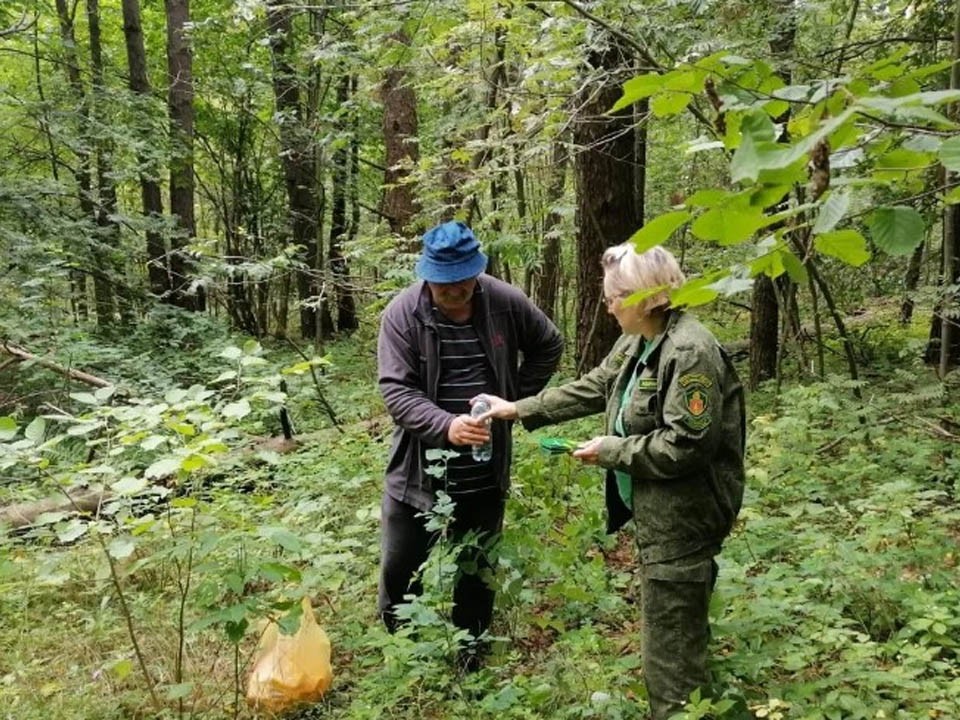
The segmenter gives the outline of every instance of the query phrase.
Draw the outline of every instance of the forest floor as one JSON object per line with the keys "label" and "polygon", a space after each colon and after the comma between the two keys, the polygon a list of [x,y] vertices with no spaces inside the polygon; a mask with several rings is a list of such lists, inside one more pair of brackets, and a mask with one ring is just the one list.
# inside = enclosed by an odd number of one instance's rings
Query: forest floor
{"label": "forest floor", "polygon": [[[454,667],[456,641],[448,621],[451,547],[442,547],[425,570],[426,592],[411,612],[416,633],[388,636],[376,618],[379,501],[390,430],[375,390],[370,337],[334,344],[319,385],[343,423],[343,432],[330,429],[308,375],[290,373],[292,413],[308,440],[286,454],[256,446],[250,438],[277,432],[273,412],[257,409],[271,386],[265,375],[243,387],[254,410],[232,399],[239,432],[207,423],[200,387],[138,404],[142,416],[110,416],[110,443],[67,432],[50,451],[4,442],[5,453],[45,454],[48,462],[7,469],[0,504],[41,496],[69,477],[107,480],[120,494],[98,517],[81,521],[60,513],[0,541],[0,717],[21,720],[70,718],[253,717],[242,696],[262,618],[283,615],[306,594],[332,642],[334,682],[322,703],[295,713],[295,718],[643,718],[647,710],[640,666],[635,551],[629,533],[604,536],[601,486],[595,471],[537,450],[537,435],[515,430],[514,484],[494,581],[498,590],[493,651],[482,671],[466,675]],[[712,605],[714,696],[692,706],[685,717],[842,719],[960,718],[960,508],[958,504],[960,401],[915,360],[924,329],[906,331],[881,323],[858,344],[866,380],[856,383],[837,375],[764,388],[750,397],[748,491],[739,522],[720,559],[720,578]],[[142,446],[163,431],[180,435],[178,472],[163,474],[165,456],[143,455]],[[596,433],[594,419],[552,428],[551,434],[577,438]],[[230,451],[196,450],[197,438],[224,432]],[[239,359],[229,352],[193,371],[213,376]],[[56,435],[53,420],[42,429],[47,442]]]}

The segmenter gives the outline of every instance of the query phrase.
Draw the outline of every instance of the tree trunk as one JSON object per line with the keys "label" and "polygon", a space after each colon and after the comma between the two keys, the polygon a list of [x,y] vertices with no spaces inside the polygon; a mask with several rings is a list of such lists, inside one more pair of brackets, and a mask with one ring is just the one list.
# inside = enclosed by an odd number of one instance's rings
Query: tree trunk
{"label": "tree trunk", "polygon": [[318,204],[314,145],[303,123],[304,112],[301,106],[299,81],[294,68],[290,62],[293,24],[291,7],[282,0],[269,0],[267,8],[271,49],[273,57],[273,85],[280,128],[280,146],[289,208],[292,242],[304,249],[301,256],[308,268],[298,273],[298,289],[301,303],[300,314],[301,335],[306,338],[315,338],[318,328],[318,310],[321,300],[320,267],[318,263]]}
{"label": "tree trunk", "polygon": [[903,325],[909,325],[912,320],[914,305],[913,293],[917,288],[919,284],[924,248],[925,243],[921,243],[914,251],[909,261],[904,280],[904,297],[901,305],[900,322]]}
{"label": "tree trunk", "polygon": [[187,34],[187,27],[190,21],[189,0],[165,0],[167,31],[168,106],[173,151],[170,169],[170,213],[177,218],[179,233],[173,236],[170,267],[174,286],[173,303],[185,309],[194,310],[205,310],[205,295],[201,286],[194,292],[190,292],[192,264],[183,248],[195,237],[193,148],[194,134],[194,119],[192,69],[192,52]]}
{"label": "tree trunk", "polygon": [[766,275],[760,275],[756,280],[753,291],[750,331],[750,377],[749,384],[751,389],[756,389],[760,383],[775,377],[777,364],[779,315],[774,281]]}
{"label": "tree trunk", "polygon": [[[750,342],[750,368],[749,387],[754,390],[762,382],[773,378],[777,375],[778,359],[781,354],[779,328],[780,321],[776,287],[773,280],[766,276],[759,276],[754,285],[752,303]],[[778,74],[788,86],[791,82],[791,72],[787,69],[789,60],[794,52],[796,35],[796,11],[793,0],[772,0],[773,18],[779,24],[770,43],[771,50],[779,61]],[[779,142],[788,141],[787,121],[789,117],[788,113],[776,120],[782,123],[782,130]],[[784,297],[788,296],[788,288],[782,288]],[[790,282],[788,277],[785,282]]]}
{"label": "tree trunk", "polygon": [[[329,253],[331,272],[334,282],[338,309],[337,328],[342,331],[351,331],[357,328],[356,309],[350,284],[348,266],[343,254],[342,243],[347,230],[347,197],[349,180],[350,144],[345,143],[340,145],[333,155],[333,169],[330,244]],[[345,73],[339,80],[337,92],[337,105],[341,108],[346,107],[350,99],[351,76]],[[346,119],[342,113],[340,118],[341,132],[347,128]]]}
{"label": "tree trunk", "polygon": [[[407,81],[408,73],[403,67],[395,65],[386,71],[381,91],[383,106],[383,131],[385,151],[384,194],[380,212],[386,217],[393,234],[406,238],[411,231],[410,222],[420,209],[415,186],[408,181],[410,170],[419,162],[418,121],[415,91]],[[389,36],[387,41],[410,47],[410,38],[403,29]],[[416,250],[417,241],[411,240],[405,249],[412,252]]]}
{"label": "tree trunk", "polygon": [[578,289],[576,331],[578,374],[599,364],[620,334],[615,319],[607,313],[603,304],[600,259],[605,248],[626,241],[640,226],[635,190],[635,143],[632,109],[611,115],[607,112],[620,96],[624,70],[630,67],[625,54],[613,38],[607,38],[607,49],[592,51],[588,58],[589,68],[602,71],[599,89],[592,83],[586,83],[578,99],[578,111],[574,126],[574,141],[579,150],[575,162],[577,185],[577,285]]}
{"label": "tree trunk", "polygon": [[[121,326],[128,327],[132,325],[135,311],[132,293],[125,280],[125,271],[119,223],[115,220],[118,207],[117,194],[112,163],[114,149],[112,141],[108,138],[99,137],[94,141],[97,172],[97,193],[99,201],[96,213],[97,224],[100,232],[97,238],[99,246],[98,257],[102,263],[99,270],[108,275],[107,281],[115,291]],[[106,108],[107,98],[104,74],[100,25],[99,0],[87,0],[87,10],[92,76],[92,114],[98,125],[107,125],[111,121],[103,114]]]}
{"label": "tree trunk", "polygon": [[[960,362],[960,330],[957,326],[960,315],[957,306],[957,292],[951,289],[944,297],[940,314],[941,334],[939,365],[940,378],[945,378],[948,372]],[[943,287],[955,287],[960,280],[960,205],[947,205],[944,211],[943,230]],[[960,0],[957,1],[955,10],[952,55],[953,63],[950,79],[950,89],[960,89]],[[951,118],[956,122],[960,117],[960,103],[954,102],[951,106]],[[948,169],[944,171],[944,193],[954,175]]]}
{"label": "tree trunk", "polygon": [[[74,17],[68,8],[65,0],[56,0],[56,4],[65,59],[64,67],[70,87],[78,104],[82,141],[76,150],[77,162],[73,173],[78,186],[78,200],[83,216],[89,220],[92,226],[97,224],[98,212],[93,197],[93,169],[88,145],[93,143],[91,136],[89,102],[81,77],[74,26]],[[105,327],[112,325],[114,318],[114,297],[108,274],[102,271],[105,267],[96,232],[85,239],[89,247],[82,255],[85,261],[88,257],[93,270],[95,308],[98,326]]]}
{"label": "tree trunk", "polygon": [[566,150],[561,142],[556,141],[553,150],[553,161],[550,168],[550,177],[546,193],[547,212],[543,222],[543,228],[541,244],[541,256],[534,274],[534,296],[537,306],[553,320],[556,316],[557,300],[561,275],[561,252],[559,226],[562,219],[555,206],[562,200],[567,171],[568,157]]}
{"label": "tree trunk", "polygon": [[[143,214],[149,223],[146,232],[146,249],[148,276],[150,292],[159,298],[170,298],[172,287],[169,264],[163,237],[156,228],[162,219],[163,209],[160,184],[154,179],[160,175],[152,163],[141,156],[138,160]],[[130,90],[146,104],[151,100],[151,90],[147,73],[147,61],[140,15],[139,0],[122,0],[123,26],[127,54]]]}

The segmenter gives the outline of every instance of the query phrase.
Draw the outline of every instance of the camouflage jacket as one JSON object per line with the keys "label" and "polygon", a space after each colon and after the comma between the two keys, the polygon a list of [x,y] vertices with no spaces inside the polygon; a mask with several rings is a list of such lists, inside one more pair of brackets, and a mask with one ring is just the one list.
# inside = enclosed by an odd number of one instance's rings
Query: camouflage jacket
{"label": "camouflage jacket", "polygon": [[743,389],[730,359],[711,333],[691,315],[674,310],[640,374],[633,393],[624,409],[623,419],[626,438],[614,435],[614,425],[623,393],[644,344],[642,336],[623,335],[600,365],[579,379],[517,402],[518,417],[528,430],[604,411],[606,436],[599,448],[599,464],[607,469],[606,488],[609,533],[618,530],[632,515],[617,493],[613,470],[629,473],[633,481],[633,509],[643,563],[665,562],[709,548],[718,550],[731,529],[741,505],[744,485],[745,409]]}

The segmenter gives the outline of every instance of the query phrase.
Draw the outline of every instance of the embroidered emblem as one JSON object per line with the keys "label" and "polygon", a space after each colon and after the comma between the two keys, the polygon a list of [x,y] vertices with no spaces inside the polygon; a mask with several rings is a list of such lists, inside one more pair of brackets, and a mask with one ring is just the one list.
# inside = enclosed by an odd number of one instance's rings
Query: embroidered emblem
{"label": "embroidered emblem", "polygon": [[657,378],[653,377],[648,378],[640,378],[638,381],[638,388],[642,390],[657,390]]}
{"label": "embroidered emblem", "polygon": [[686,425],[694,430],[701,430],[709,426],[711,421],[709,395],[708,390],[713,384],[710,378],[701,373],[689,373],[681,376],[678,381],[684,397],[685,410],[683,419]]}

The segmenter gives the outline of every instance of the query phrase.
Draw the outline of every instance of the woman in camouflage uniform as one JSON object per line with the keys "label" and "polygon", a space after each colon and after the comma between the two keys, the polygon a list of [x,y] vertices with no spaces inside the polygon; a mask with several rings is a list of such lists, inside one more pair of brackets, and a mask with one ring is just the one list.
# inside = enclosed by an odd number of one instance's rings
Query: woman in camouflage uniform
{"label": "woman in camouflage uniform", "polygon": [[632,517],[635,521],[640,560],[643,668],[653,720],[663,720],[680,711],[692,691],[707,685],[708,602],[718,574],[715,558],[731,530],[741,504],[744,482],[745,412],[743,390],[732,363],[711,332],[689,313],[669,307],[669,292],[686,281],[673,254],[659,246],[638,255],[630,242],[607,249],[602,259],[606,308],[617,320],[624,332],[601,364],[579,379],[516,402],[485,396],[492,405],[487,417],[520,420],[528,430],[604,411],[606,434],[583,442],[572,456],[605,469],[609,532],[615,532]]}

